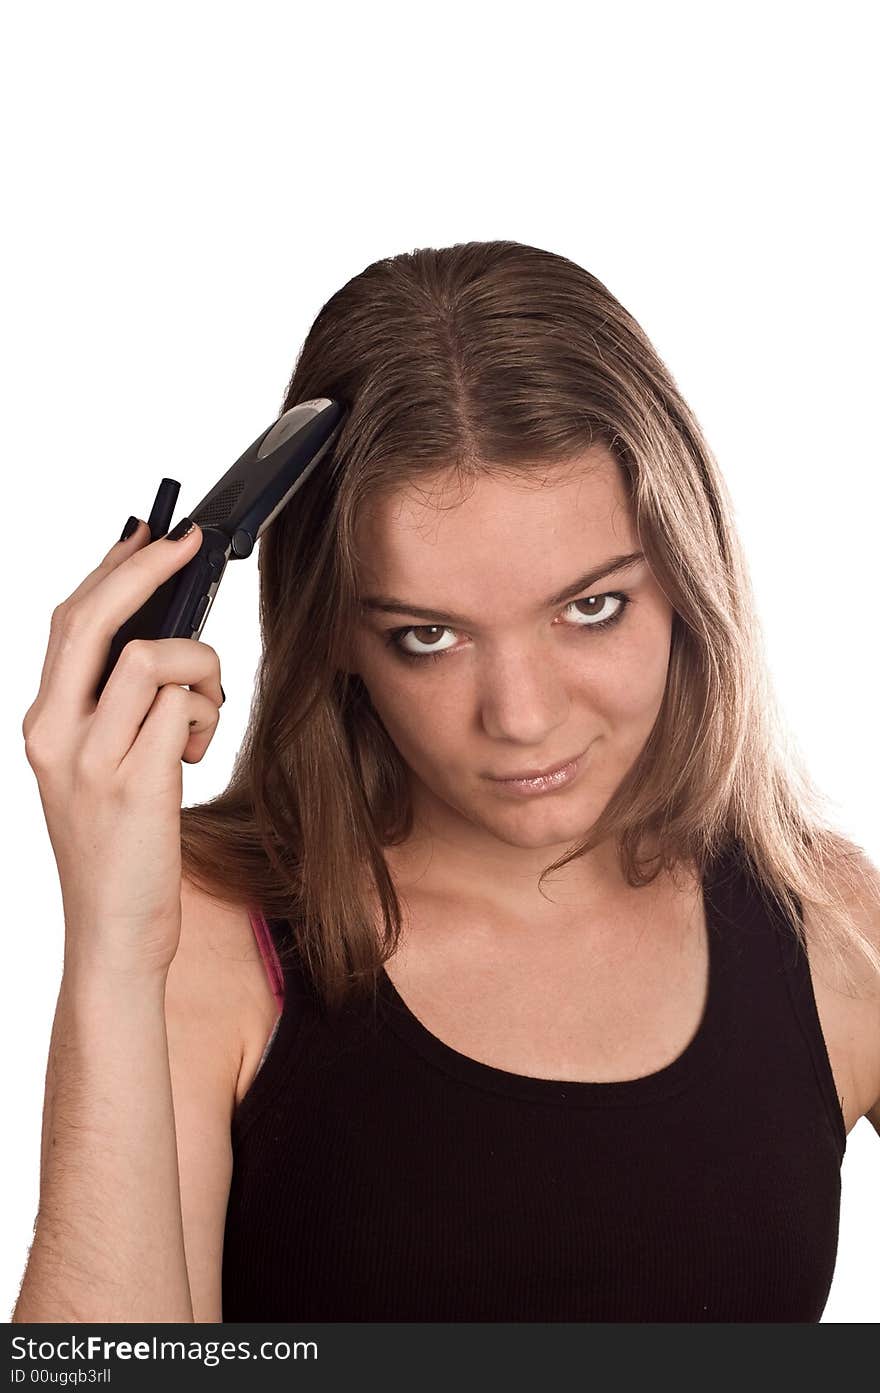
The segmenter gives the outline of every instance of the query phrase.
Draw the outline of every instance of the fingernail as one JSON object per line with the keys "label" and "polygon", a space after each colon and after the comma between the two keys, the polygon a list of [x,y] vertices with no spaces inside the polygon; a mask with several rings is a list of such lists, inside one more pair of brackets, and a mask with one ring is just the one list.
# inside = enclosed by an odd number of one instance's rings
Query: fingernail
{"label": "fingernail", "polygon": [[222,700],[221,701],[221,705],[225,703],[226,697],[221,683],[220,687]]}
{"label": "fingernail", "polygon": [[180,540],[191,532],[196,525],[189,517],[184,517],[171,531],[166,534],[166,540]]}
{"label": "fingernail", "polygon": [[128,519],[123,529],[119,541],[125,541],[134,534],[139,524],[139,519],[132,515]]}

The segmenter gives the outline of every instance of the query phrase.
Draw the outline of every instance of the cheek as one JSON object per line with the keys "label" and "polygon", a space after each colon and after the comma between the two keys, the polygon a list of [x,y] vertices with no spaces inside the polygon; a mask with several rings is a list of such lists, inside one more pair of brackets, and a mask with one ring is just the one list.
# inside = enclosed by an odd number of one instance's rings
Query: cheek
{"label": "cheek", "polygon": [[440,758],[445,745],[460,745],[462,716],[461,693],[456,693],[449,682],[442,691],[435,688],[428,694],[424,685],[406,671],[395,681],[383,680],[371,686],[364,678],[372,703],[389,734],[402,752],[413,752],[419,749]]}
{"label": "cheek", "polygon": [[425,779],[435,779],[439,770],[448,769],[462,753],[463,697],[451,682],[437,683],[429,689],[421,672],[382,654],[372,662],[363,650],[359,656],[358,674],[368,693],[373,707],[392,742],[406,764]]}
{"label": "cheek", "polygon": [[662,703],[665,690],[669,663],[671,628],[659,620],[627,635],[628,642],[621,642],[608,652],[607,660],[593,670],[586,668],[581,689],[585,704],[601,712],[612,726],[634,725],[640,727],[653,722]]}
{"label": "cheek", "polygon": [[414,673],[386,653],[378,650],[377,645],[364,642],[353,645],[350,671],[358,676],[366,689],[375,710],[396,744],[398,735],[405,740],[407,731],[424,730],[425,722],[420,714],[425,697],[420,695]]}
{"label": "cheek", "polygon": [[432,700],[430,704],[430,717],[426,719],[424,695],[404,680],[393,687],[384,682],[380,691],[370,693],[372,703],[391,741],[405,765],[429,786],[440,787],[463,753],[461,714],[449,709],[444,703]]}

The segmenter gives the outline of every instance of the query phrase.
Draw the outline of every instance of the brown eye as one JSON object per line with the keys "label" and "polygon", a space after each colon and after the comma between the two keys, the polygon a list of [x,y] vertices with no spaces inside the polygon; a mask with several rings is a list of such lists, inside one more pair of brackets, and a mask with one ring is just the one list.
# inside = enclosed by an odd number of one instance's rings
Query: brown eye
{"label": "brown eye", "polygon": [[[443,634],[455,632],[446,627],[438,625],[427,625],[425,626],[410,626],[406,628],[391,631],[387,641],[405,658],[416,661],[423,659],[438,658],[447,652],[449,646],[441,648],[435,646]],[[404,641],[411,638],[416,647],[404,647]]]}
{"label": "brown eye", "polygon": [[583,612],[592,616],[596,616],[601,617],[605,606],[605,602],[611,597],[607,595],[600,595],[602,596],[590,597],[573,603],[583,606]]}
{"label": "brown eye", "polygon": [[[409,632],[418,636],[420,643],[424,642],[433,643],[446,630],[441,626],[434,625],[430,626],[421,626],[410,629]],[[424,635],[429,635],[426,640]]]}
{"label": "brown eye", "polygon": [[575,622],[574,627],[584,629],[601,629],[619,621],[630,601],[627,595],[615,592],[588,597],[571,602],[569,608],[573,610],[578,606],[581,619]]}

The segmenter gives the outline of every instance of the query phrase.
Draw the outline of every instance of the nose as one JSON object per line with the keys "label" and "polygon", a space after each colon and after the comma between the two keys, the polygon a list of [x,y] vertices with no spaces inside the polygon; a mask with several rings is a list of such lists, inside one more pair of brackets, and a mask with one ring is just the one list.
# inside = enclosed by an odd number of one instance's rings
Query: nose
{"label": "nose", "polygon": [[544,652],[538,653],[533,646],[523,644],[497,654],[484,665],[479,690],[480,718],[483,729],[493,740],[504,741],[538,750],[546,749],[555,730],[565,724],[569,713],[569,697],[562,674]]}

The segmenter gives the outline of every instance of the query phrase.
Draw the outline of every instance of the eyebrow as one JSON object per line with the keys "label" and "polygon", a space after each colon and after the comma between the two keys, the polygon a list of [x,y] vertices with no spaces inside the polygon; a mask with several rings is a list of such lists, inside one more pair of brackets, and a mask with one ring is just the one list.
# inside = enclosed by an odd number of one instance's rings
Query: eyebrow
{"label": "eyebrow", "polygon": [[[571,599],[601,579],[629,568],[644,559],[644,552],[637,551],[611,558],[582,575],[558,593],[548,597],[544,604],[544,608],[553,608]],[[363,598],[361,602],[362,609],[372,612],[390,613],[413,616],[423,619],[454,625],[473,626],[473,622],[465,617],[448,612],[443,612],[408,603],[393,596],[376,595]]]}

